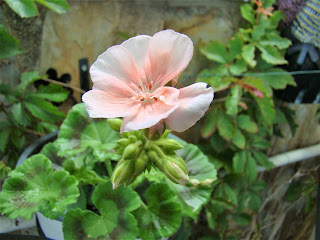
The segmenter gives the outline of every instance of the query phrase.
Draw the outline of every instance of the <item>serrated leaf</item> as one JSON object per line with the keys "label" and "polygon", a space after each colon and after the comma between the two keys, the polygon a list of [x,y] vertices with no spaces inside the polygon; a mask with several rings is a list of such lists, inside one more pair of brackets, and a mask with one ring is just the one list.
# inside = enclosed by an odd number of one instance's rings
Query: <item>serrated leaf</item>
{"label": "serrated leaf", "polygon": [[241,16],[248,21],[253,25],[255,24],[255,16],[253,7],[249,4],[244,4],[242,6],[241,4],[240,10],[241,12]]}
{"label": "serrated leaf", "polygon": [[232,160],[233,162],[233,167],[235,171],[235,172],[242,173],[246,164],[247,158],[247,153],[248,155],[247,151],[243,151],[245,150],[238,152],[234,155],[234,156]]}
{"label": "serrated leaf", "polygon": [[271,126],[273,123],[274,118],[275,120],[275,112],[273,100],[269,98],[258,98],[253,95],[252,95],[257,103],[260,111],[259,113],[263,119],[263,122],[265,126]]}
{"label": "serrated leaf", "polygon": [[261,57],[268,63],[275,65],[279,65],[286,64],[288,63],[280,53],[275,47],[269,45],[263,46],[260,44],[258,44],[257,47],[261,52],[262,53]]}
{"label": "serrated leaf", "polygon": [[219,114],[218,124],[217,125],[219,132],[220,135],[225,139],[229,141],[230,140],[231,140],[234,134],[236,129],[233,121],[232,117],[226,114]]}
{"label": "serrated leaf", "polygon": [[221,183],[217,189],[216,188],[215,195],[213,196],[220,198],[220,199],[224,199],[226,202],[235,206],[238,202],[236,192],[226,183]]}
{"label": "serrated leaf", "polygon": [[252,121],[248,115],[244,115],[242,114],[237,117],[238,127],[250,133],[254,133],[258,132],[258,128],[257,124],[253,121]]}
{"label": "serrated leaf", "polygon": [[230,95],[227,99],[225,103],[226,108],[226,112],[228,115],[232,115],[234,116],[238,114],[238,105],[242,95],[242,90],[240,85],[238,83],[237,85],[233,85],[230,89]]}
{"label": "serrated leaf", "polygon": [[33,96],[46,99],[47,100],[54,102],[60,102],[65,101],[69,94],[69,91],[63,88],[63,87],[56,84],[52,84],[52,83],[46,86],[40,86],[38,90],[34,93],[31,95]]}
{"label": "serrated leaf", "polygon": [[200,52],[204,55],[210,60],[212,60],[221,63],[226,63],[227,53],[226,48],[223,43],[219,42],[220,41],[216,41],[210,43],[204,47],[200,48]]}
{"label": "serrated leaf", "polygon": [[264,150],[268,149],[272,146],[270,142],[270,141],[267,140],[259,137],[254,138],[254,141],[253,141],[251,146],[255,148]]}
{"label": "serrated leaf", "polygon": [[10,35],[10,34],[3,25],[0,24],[0,40],[1,38],[0,45],[0,59],[4,58],[8,58],[16,55],[22,52],[22,49],[21,51],[19,40]]}
{"label": "serrated leaf", "polygon": [[282,69],[278,68],[272,68],[265,71],[264,72],[264,73],[259,74],[258,78],[259,78],[270,86],[275,89],[283,89],[287,87],[287,85],[291,85],[295,86],[296,84],[293,77],[289,73]]}
{"label": "serrated leaf", "polygon": [[202,126],[201,127],[201,135],[205,138],[207,138],[211,136],[215,131],[217,127],[217,123],[219,116],[219,110],[216,108],[215,107],[212,111],[207,114],[204,122]]}
{"label": "serrated leaf", "polygon": [[246,144],[246,140],[245,137],[239,129],[237,128],[235,133],[232,139],[232,143],[236,146],[241,149],[245,149],[244,148]]}
{"label": "serrated leaf", "polygon": [[5,214],[10,218],[15,218],[19,216],[23,217],[27,219],[31,219],[33,212],[41,211],[46,217],[53,219],[63,215],[63,214],[67,205],[76,202],[79,195],[79,191],[77,187],[77,180],[67,172],[62,170],[53,172],[50,160],[41,154],[37,154],[28,159],[14,170],[10,172],[9,177],[5,182],[2,190],[0,194],[0,211]]}
{"label": "serrated leaf", "polygon": [[224,150],[225,150],[227,143],[227,141],[222,138],[218,133],[216,133],[212,135],[210,139],[210,145],[214,151],[218,152],[219,153],[223,151]]}
{"label": "serrated leaf", "polygon": [[58,13],[64,13],[70,10],[70,7],[67,1],[65,0],[34,0],[37,2]]}
{"label": "serrated leaf", "polygon": [[5,0],[5,1],[12,10],[17,13],[20,17],[24,18],[31,17],[38,15],[38,11],[36,5],[33,0]]}
{"label": "serrated leaf", "polygon": [[273,168],[274,166],[274,164],[273,163],[269,161],[268,157],[262,152],[254,150],[252,150],[253,157],[254,157],[259,164],[268,170]]}
{"label": "serrated leaf", "polygon": [[255,57],[255,46],[252,44],[248,44],[243,46],[241,55],[246,62],[253,68],[257,63],[258,62],[254,59]]}
{"label": "serrated leaf", "polygon": [[22,73],[21,78],[21,82],[18,86],[17,89],[21,92],[25,91],[28,86],[32,83],[42,78],[42,76],[40,76],[38,72],[34,71],[32,72],[28,72]]}
{"label": "serrated leaf", "polygon": [[115,240],[120,239],[126,240],[135,239],[138,232],[137,222],[131,212],[138,208],[141,204],[140,198],[138,194],[130,188],[120,187],[114,190],[113,191],[111,182],[105,182],[107,183],[102,183],[97,186],[92,195],[92,200],[93,204],[97,207],[106,226],[113,229],[109,235],[110,238]]}
{"label": "serrated leaf", "polygon": [[[262,96],[258,96],[262,93],[263,97],[271,97],[273,93],[272,88],[262,80],[259,77],[263,74],[259,74],[258,77],[245,76],[242,80],[245,83],[246,87],[244,87],[250,91],[248,92],[250,92],[257,96],[261,97]],[[258,94],[254,91],[258,90],[260,93],[260,94]]]}
{"label": "serrated leaf", "polygon": [[241,213],[243,214],[235,215],[232,216],[233,220],[235,220],[236,223],[242,226],[246,226],[250,223],[251,219],[251,216],[245,213]]}
{"label": "serrated leaf", "polygon": [[291,45],[291,41],[289,39],[280,37],[277,33],[272,33],[267,35],[267,39],[266,40],[262,40],[258,43],[261,44],[263,46],[268,46],[268,45],[277,47],[279,49],[286,49]]}
{"label": "serrated leaf", "polygon": [[161,184],[155,183],[150,186],[146,192],[145,197],[147,203],[147,207],[141,206],[140,208],[133,212],[138,222],[139,228],[139,235],[142,240],[148,240],[159,239],[162,237],[169,237],[178,230],[179,226],[180,228],[182,214],[180,205],[176,201],[176,197],[174,193],[166,184]]}
{"label": "serrated leaf", "polygon": [[253,192],[250,191],[249,194],[249,201],[248,205],[253,211],[258,212],[261,205],[261,201],[259,195],[257,193]]}

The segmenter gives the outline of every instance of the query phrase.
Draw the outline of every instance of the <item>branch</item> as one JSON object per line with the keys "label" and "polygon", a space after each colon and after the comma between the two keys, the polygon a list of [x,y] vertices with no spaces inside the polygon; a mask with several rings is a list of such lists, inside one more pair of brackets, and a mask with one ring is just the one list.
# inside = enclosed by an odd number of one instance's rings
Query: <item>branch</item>
{"label": "branch", "polygon": [[81,93],[85,93],[85,91],[77,87],[70,84],[64,83],[54,80],[47,78],[42,78],[42,80],[55,84],[65,87],[70,88],[76,91]]}

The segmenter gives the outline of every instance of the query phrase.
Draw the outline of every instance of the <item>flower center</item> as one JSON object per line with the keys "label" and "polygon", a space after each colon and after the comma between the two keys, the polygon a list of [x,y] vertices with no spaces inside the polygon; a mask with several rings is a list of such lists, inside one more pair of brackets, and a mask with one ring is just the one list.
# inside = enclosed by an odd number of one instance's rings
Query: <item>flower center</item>
{"label": "flower center", "polygon": [[131,100],[143,103],[152,103],[163,99],[163,96],[159,95],[161,96],[156,96],[152,93],[146,93],[140,92],[142,93],[137,94],[131,98],[133,99]]}

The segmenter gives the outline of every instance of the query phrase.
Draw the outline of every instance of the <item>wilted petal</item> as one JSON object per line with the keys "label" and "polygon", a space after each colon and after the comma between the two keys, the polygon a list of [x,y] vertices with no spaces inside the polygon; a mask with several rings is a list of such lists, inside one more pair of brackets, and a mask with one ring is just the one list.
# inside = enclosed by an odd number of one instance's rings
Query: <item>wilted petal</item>
{"label": "wilted petal", "polygon": [[136,114],[141,104],[132,101],[128,98],[118,95],[112,91],[107,92],[100,90],[92,90],[85,93],[82,97],[82,99],[85,104],[86,109],[90,117],[95,118],[108,118],[123,117],[130,116]]}
{"label": "wilted petal", "polygon": [[98,56],[97,60],[93,64],[90,69],[90,73],[93,83],[100,81],[110,81],[119,80],[125,83],[136,91],[137,86],[141,85],[141,81],[140,77],[139,72],[135,64],[134,60],[129,51],[125,48],[119,45],[116,46],[110,47],[107,51]]}
{"label": "wilted petal", "polygon": [[165,30],[157,33],[153,36],[150,42],[148,52],[149,50],[149,55],[152,72],[151,71],[150,76],[154,83],[154,88],[157,88],[163,86],[168,82],[178,75],[186,68],[190,61],[192,57],[193,53],[193,44],[190,38],[183,34],[178,33],[171,30]]}
{"label": "wilted petal", "polygon": [[205,113],[208,109],[213,99],[213,88],[207,88],[207,83],[196,83],[187,87],[180,89],[179,102],[179,108],[172,113],[166,120],[165,118],[165,123],[173,130],[178,132],[182,132],[186,130],[195,124]]}

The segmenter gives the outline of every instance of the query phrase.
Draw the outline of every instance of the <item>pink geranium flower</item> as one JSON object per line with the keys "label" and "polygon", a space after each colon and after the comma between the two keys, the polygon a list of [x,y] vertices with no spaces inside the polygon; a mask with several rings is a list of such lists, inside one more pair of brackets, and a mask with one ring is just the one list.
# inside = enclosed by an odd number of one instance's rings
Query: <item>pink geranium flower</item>
{"label": "pink geranium flower", "polygon": [[95,118],[108,118],[123,117],[123,122],[121,128],[121,133],[129,131],[148,128],[165,123],[171,129],[180,132],[185,131],[196,123],[204,114],[207,110],[213,98],[213,92],[212,88],[207,88],[205,83],[196,83],[184,88],[178,89],[173,87],[165,86],[169,81],[177,79],[187,66],[191,59],[193,54],[193,44],[190,38],[185,35],[176,32],[172,30],[165,30],[157,33],[152,37],[146,35],[142,35],[131,38],[119,45],[111,47],[105,52],[100,55],[90,68],[90,72],[93,83],[93,89],[85,93],[82,98],[90,117]]}

